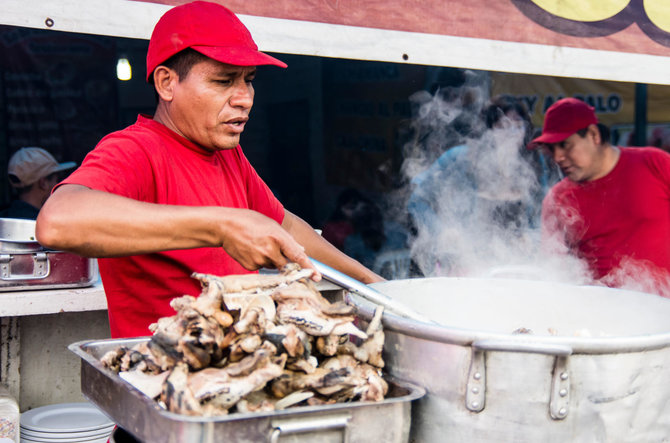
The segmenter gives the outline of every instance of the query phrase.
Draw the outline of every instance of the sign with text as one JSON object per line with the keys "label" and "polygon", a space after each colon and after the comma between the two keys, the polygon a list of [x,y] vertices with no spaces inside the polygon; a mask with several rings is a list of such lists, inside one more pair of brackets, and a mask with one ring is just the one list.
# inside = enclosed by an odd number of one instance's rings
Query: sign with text
{"label": "sign with text", "polygon": [[[655,55],[670,55],[670,10],[667,0],[507,0],[426,0],[420,1],[392,0],[275,0],[271,2],[239,0],[218,0],[222,4],[240,14],[412,32],[517,42]],[[188,2],[183,0],[152,0],[152,3],[176,5]]]}
{"label": "sign with text", "polygon": [[[491,73],[491,95],[508,94],[521,98],[525,103],[531,114],[534,125],[538,128],[542,126],[545,110],[558,99],[566,97],[578,97],[594,107],[599,121],[613,128],[621,128],[625,131],[631,131],[635,120],[635,84],[631,83],[582,79],[499,73]],[[647,104],[647,118],[650,132],[654,126],[670,126],[670,86],[660,85],[648,85]]]}

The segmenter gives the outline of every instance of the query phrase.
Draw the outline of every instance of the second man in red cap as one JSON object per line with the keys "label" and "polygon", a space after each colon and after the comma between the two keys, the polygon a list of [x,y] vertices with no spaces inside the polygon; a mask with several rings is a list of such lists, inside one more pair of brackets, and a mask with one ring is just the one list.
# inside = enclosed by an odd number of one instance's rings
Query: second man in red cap
{"label": "second man in red cap", "polygon": [[593,108],[584,102],[574,98],[567,98],[558,101],[547,110],[541,136],[532,141],[530,147],[542,147],[547,150],[566,177],[552,188],[545,198],[542,210],[543,241],[547,247],[558,245],[586,262],[594,280],[611,286],[632,288],[670,297],[670,154],[656,148],[618,147],[611,144],[609,129],[598,121]]}

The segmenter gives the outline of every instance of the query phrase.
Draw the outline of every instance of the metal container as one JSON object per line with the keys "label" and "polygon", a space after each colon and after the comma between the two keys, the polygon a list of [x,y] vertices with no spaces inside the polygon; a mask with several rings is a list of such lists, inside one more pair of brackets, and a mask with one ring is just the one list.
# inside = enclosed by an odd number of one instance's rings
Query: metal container
{"label": "metal container", "polygon": [[49,289],[83,287],[92,285],[98,276],[97,264],[96,260],[61,251],[54,251],[43,248],[37,241],[35,237],[35,220],[0,218],[0,292],[33,289]]}
{"label": "metal container", "polygon": [[269,413],[237,413],[225,416],[211,417],[192,417],[168,412],[111,371],[103,367],[99,360],[108,351],[121,346],[132,346],[149,339],[145,337],[133,339],[112,339],[96,341],[84,341],[71,344],[68,349],[81,357],[81,379],[82,393],[120,426],[143,442],[181,443],[200,442],[246,442],[279,441],[322,442],[334,441],[367,442],[373,441],[394,442],[408,442],[410,427],[411,402],[423,396],[426,392],[418,386],[396,380],[389,380],[390,391],[386,399],[381,402],[353,402],[314,407],[297,407]]}
{"label": "metal container", "polygon": [[[426,387],[427,395],[415,404],[412,411],[412,440],[422,442],[661,442],[670,440],[670,339],[670,300],[654,295],[604,287],[567,285],[548,282],[507,279],[429,278],[383,282],[373,287],[441,323],[436,326],[388,314],[384,315],[386,360],[388,373]],[[365,300],[349,294],[364,318],[372,315],[372,306]]]}

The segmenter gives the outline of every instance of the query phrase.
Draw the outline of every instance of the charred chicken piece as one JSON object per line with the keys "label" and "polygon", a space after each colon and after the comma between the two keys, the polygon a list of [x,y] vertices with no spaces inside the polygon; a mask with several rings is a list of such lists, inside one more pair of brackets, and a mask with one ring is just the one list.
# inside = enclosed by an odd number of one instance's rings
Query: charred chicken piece
{"label": "charred chicken piece", "polygon": [[314,271],[310,269],[301,269],[295,265],[287,265],[280,274],[268,274],[264,275],[258,274],[234,275],[221,277],[207,274],[195,273],[191,276],[200,281],[203,287],[203,292],[211,295],[213,293],[231,293],[247,291],[255,291],[289,284],[294,281],[311,277]]}
{"label": "charred chicken piece", "polygon": [[164,384],[161,394],[161,399],[169,411],[187,415],[201,415],[203,411],[198,400],[196,400],[188,385],[189,372],[188,367],[185,363],[178,363],[171,371]]}
{"label": "charred chicken piece", "polygon": [[118,373],[121,369],[121,360],[124,355],[129,351],[129,348],[124,346],[111,350],[104,354],[100,360],[103,366],[104,367]]}
{"label": "charred chicken piece", "polygon": [[351,334],[366,340],[367,335],[353,325],[354,316],[329,316],[318,310],[301,300],[292,300],[279,304],[277,311],[277,315],[280,323],[287,324],[293,324],[309,334],[315,336],[340,335]]}
{"label": "charred chicken piece", "polygon": [[282,398],[297,390],[312,389],[322,394],[322,391],[335,392],[344,388],[352,385],[349,380],[351,373],[351,369],[347,368],[331,369],[319,367],[312,374],[306,374],[285,370],[281,376],[272,382],[271,387],[273,394],[277,397]]}
{"label": "charred chicken piece", "polygon": [[365,333],[354,325],[353,308],[343,303],[331,303],[321,295],[309,278],[313,270],[301,270],[297,265],[286,266],[279,275],[254,275],[219,277],[202,274],[193,274],[201,282],[203,289],[199,297],[186,295],[175,298],[171,303],[176,315],[160,319],[150,327],[153,334],[150,340],[131,348],[119,348],[104,355],[100,362],[150,397],[155,398],[170,411],[181,414],[209,416],[226,414],[230,411],[246,412],[269,411],[299,404],[313,405],[355,400],[380,401],[389,389],[381,375],[384,335],[381,325],[381,310],[377,310]]}
{"label": "charred chicken piece", "polygon": [[[212,377],[207,377],[207,381],[199,383],[200,388],[194,392],[195,396],[201,401],[202,405],[208,409],[208,414],[218,411],[226,411],[241,399],[248,394],[263,388],[267,383],[278,376],[282,373],[285,360],[285,356],[282,358],[269,359],[266,365],[258,368],[246,376],[232,377],[226,371],[226,376]],[[199,373],[195,373],[192,377],[196,377]]]}

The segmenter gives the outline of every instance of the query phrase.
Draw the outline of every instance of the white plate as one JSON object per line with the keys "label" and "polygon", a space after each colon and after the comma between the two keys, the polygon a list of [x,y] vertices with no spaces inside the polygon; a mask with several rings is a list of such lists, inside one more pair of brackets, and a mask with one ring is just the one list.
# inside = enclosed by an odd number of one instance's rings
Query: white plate
{"label": "white plate", "polygon": [[[58,440],[38,439],[34,439],[27,438],[22,435],[20,438],[22,442],[31,443],[47,443],[62,442],[65,440]],[[107,443],[109,436],[103,437],[97,437],[93,439],[81,440],[67,440],[70,441],[80,443]]]}
{"label": "white plate", "polygon": [[44,406],[27,411],[21,414],[20,424],[23,429],[39,432],[52,433],[73,433],[85,431],[101,430],[108,427],[114,423],[109,418],[91,403],[84,402],[80,403],[66,403]]}
{"label": "white plate", "polygon": [[34,431],[21,427],[20,430],[21,436],[36,440],[42,439],[59,440],[63,443],[66,443],[72,439],[99,438],[97,437],[108,436],[114,431],[114,425],[109,425],[111,426],[99,430],[76,432],[59,432],[55,433]]}

